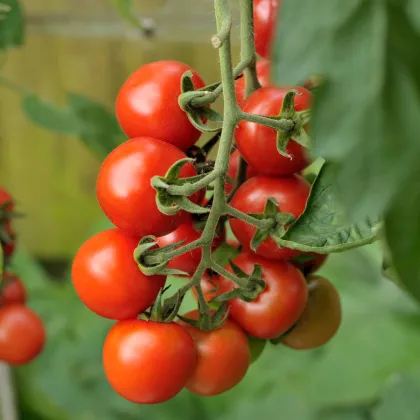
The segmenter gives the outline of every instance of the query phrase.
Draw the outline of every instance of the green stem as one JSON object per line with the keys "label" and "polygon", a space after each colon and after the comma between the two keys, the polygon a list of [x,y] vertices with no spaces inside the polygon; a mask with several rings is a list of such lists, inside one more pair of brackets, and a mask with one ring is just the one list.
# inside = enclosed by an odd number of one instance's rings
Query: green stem
{"label": "green stem", "polygon": [[144,256],[144,261],[146,265],[153,265],[163,263],[184,254],[197,248],[201,246],[203,242],[201,238],[198,239],[183,246],[181,246],[173,251],[166,253],[159,253],[159,250],[154,256],[153,254]]}
{"label": "green stem", "polygon": [[278,119],[255,114],[248,113],[240,111],[240,119],[243,120],[263,125],[285,133],[291,132],[295,128],[295,123],[293,120],[286,118],[282,118]]}
{"label": "green stem", "polygon": [[227,214],[228,214],[237,219],[246,222],[246,223],[261,229],[269,229],[273,227],[275,223],[276,222],[272,219],[258,219],[252,216],[242,212],[228,205],[226,210]]}
{"label": "green stem", "polygon": [[233,282],[237,285],[242,288],[246,288],[248,285],[248,280],[246,279],[242,279],[238,277],[232,273],[228,271],[223,267],[217,263],[213,262],[211,266],[212,269],[220,275]]}
{"label": "green stem", "polygon": [[181,186],[177,185],[170,185],[167,189],[168,193],[172,195],[189,196],[202,189],[206,187],[215,180],[223,174],[215,168],[214,170],[208,173],[205,177],[198,181],[193,183],[187,183]]}

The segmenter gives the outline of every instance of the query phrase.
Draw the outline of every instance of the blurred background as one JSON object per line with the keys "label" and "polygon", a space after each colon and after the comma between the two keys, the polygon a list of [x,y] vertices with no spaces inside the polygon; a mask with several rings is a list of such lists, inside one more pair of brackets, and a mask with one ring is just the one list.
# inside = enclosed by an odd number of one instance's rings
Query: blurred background
{"label": "blurred background", "polygon": [[[201,398],[184,391],[171,401],[157,406],[135,406],[113,393],[105,378],[101,362],[102,343],[111,323],[90,313],[76,296],[70,283],[69,269],[71,260],[78,248],[90,235],[107,227],[108,223],[102,215],[95,198],[95,180],[101,160],[123,138],[113,115],[113,103],[119,88],[130,73],[145,62],[162,59],[172,59],[185,62],[198,71],[208,84],[218,80],[218,59],[208,40],[215,31],[211,0],[134,0],[136,22],[121,1],[91,0],[20,0],[24,12],[25,36],[23,45],[1,54],[0,95],[0,183],[14,195],[26,217],[18,220],[19,248],[13,267],[27,285],[30,298],[29,305],[41,315],[47,325],[48,339],[45,351],[31,364],[13,371],[21,419],[41,420],[194,419],[251,420],[258,416],[262,419],[309,420],[420,420],[420,313],[415,303],[381,275],[381,252],[376,245],[331,256],[322,271],[338,288],[342,296],[344,320],[338,335],[324,348],[308,352],[297,352],[281,347],[267,346],[261,358],[251,367],[245,380],[233,390],[218,397]],[[239,51],[235,44],[234,53],[236,59]],[[190,298],[185,304],[186,308],[192,305]]]}

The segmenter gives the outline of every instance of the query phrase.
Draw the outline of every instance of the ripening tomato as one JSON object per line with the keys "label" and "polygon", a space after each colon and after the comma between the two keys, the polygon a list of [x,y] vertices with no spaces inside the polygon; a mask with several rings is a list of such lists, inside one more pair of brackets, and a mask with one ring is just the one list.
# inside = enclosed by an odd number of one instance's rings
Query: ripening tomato
{"label": "ripening tomato", "polygon": [[[277,337],[289,329],[300,317],[307,303],[308,293],[305,279],[300,271],[291,264],[285,261],[272,261],[251,253],[242,253],[232,261],[247,274],[251,274],[255,265],[259,264],[262,268],[262,277],[266,284],[265,288],[253,302],[246,302],[238,298],[230,300],[230,317],[251,336],[262,339],[271,339]],[[221,277],[220,282],[221,292],[225,293],[237,287],[231,281]],[[227,270],[232,272],[230,265]]]}
{"label": "ripening tomato", "polygon": [[[240,154],[238,150],[235,150],[230,156],[229,161],[229,165],[227,174],[232,180],[236,181],[238,170],[240,158]],[[246,173],[246,178],[248,179],[253,177],[257,175],[257,171],[250,165],[248,165]],[[225,184],[225,190],[226,194],[230,194],[233,190],[234,186],[228,179]]]}
{"label": "ripening tomato", "polygon": [[[296,218],[304,211],[310,190],[310,184],[300,176],[294,175],[293,176],[280,178],[272,178],[264,176],[257,176],[250,179],[240,186],[231,202],[232,207],[245,213],[263,213],[266,202],[271,197],[275,199],[278,203],[278,207],[279,211],[293,214]],[[299,251],[279,247],[270,236],[257,248],[256,253],[270,259],[289,259],[299,255]],[[231,218],[229,220],[231,228],[235,236],[246,248],[250,249],[250,242],[257,228],[237,219]]]}
{"label": "ripening tomato", "polygon": [[140,404],[153,404],[165,401],[173,397],[181,391],[191,374],[196,364],[197,354],[193,340],[186,330],[176,323],[157,323],[159,322],[132,319],[134,320],[119,321],[110,330],[106,338],[103,349],[103,362],[106,376],[113,389],[124,398],[132,402]]}
{"label": "ripening tomato", "polygon": [[256,51],[261,57],[268,58],[270,54],[271,46],[275,32],[277,13],[280,4],[280,0],[254,0],[254,7],[253,11],[254,19],[254,23],[255,43]]}
{"label": "ripening tomato", "polygon": [[[157,238],[157,242],[160,247],[168,246],[180,241],[186,241],[180,246],[184,246],[200,238],[201,234],[194,227],[193,221],[191,217],[189,217],[186,222],[181,225],[174,231],[164,236]],[[174,258],[169,262],[167,267],[171,269],[175,269],[183,271],[191,275],[194,273],[200,263],[202,253],[201,248],[195,248],[193,250]]]}
{"label": "ripening tomato", "polygon": [[[281,176],[299,172],[305,168],[310,162],[306,152],[304,148],[293,140],[289,141],[286,151],[292,158],[282,156],[277,149],[277,133],[274,129],[258,124],[247,121],[241,121],[235,131],[235,137],[238,149],[240,153],[244,158],[258,173],[271,176]],[[243,108],[245,112],[267,116],[274,116],[279,115],[285,94],[293,88],[301,94],[294,97],[294,104],[297,112],[310,109],[312,94],[302,87],[264,87],[252,93],[246,100]]]}
{"label": "ripening tomato", "polygon": [[3,249],[3,253],[6,258],[8,258],[12,257],[15,251],[16,247],[16,235],[12,227],[11,222],[10,220],[6,220],[3,224],[3,228],[4,232],[7,236],[9,238],[8,242],[1,241],[1,245]]}
{"label": "ripening tomato", "polygon": [[139,269],[133,257],[133,253],[139,242],[139,238],[130,236],[117,229],[109,229],[95,235],[86,241],[77,252],[72,265],[72,278],[74,287],[79,297],[88,308],[99,315],[111,319],[120,320],[134,318],[153,304],[159,291],[164,285],[166,279],[163,275],[146,276]]}
{"label": "ripening tomato", "polygon": [[[156,139],[145,137],[140,137],[126,141],[111,152],[104,161],[99,172],[96,189],[98,201],[104,212],[113,224],[126,233],[140,237],[147,235],[162,236],[171,232],[183,223],[189,215],[183,211],[171,216],[165,215],[159,211],[156,202],[156,192],[151,185],[151,180],[155,175],[164,176],[169,168],[177,161],[186,157],[184,153],[172,145]],[[194,166],[189,162],[181,169],[181,177],[189,177],[197,175]],[[200,198],[198,192],[189,198],[196,203]]]}
{"label": "ripening tomato", "polygon": [[[248,369],[250,362],[250,349],[246,334],[231,320],[227,320],[223,326],[215,330],[208,332],[202,331],[190,325],[180,321],[180,323],[191,335],[197,348],[198,356],[196,367],[186,383],[186,388],[196,394],[203,396],[213,396],[224,392],[230,389],[239,383],[245,375]],[[198,319],[198,311],[193,311],[183,316],[190,319]]]}
{"label": "ripening tomato", "polygon": [[[262,87],[270,85],[270,62],[267,60],[261,60],[256,63],[257,76],[260,83]],[[235,90],[238,104],[241,109],[244,105],[245,97],[245,77],[243,76],[235,81]]]}
{"label": "ripening tomato", "polygon": [[307,278],[309,294],[307,305],[303,313],[293,328],[281,339],[281,343],[289,347],[296,349],[312,349],[323,345],[329,341],[337,332],[341,323],[341,306],[339,294],[333,284],[323,277],[317,276],[310,276]]}
{"label": "ripening tomato", "polygon": [[180,107],[178,103],[178,97],[181,93],[181,77],[186,71],[191,70],[193,75],[193,82],[196,89],[202,88],[205,84],[198,74],[187,65],[176,61],[156,61],[142,66],[132,74],[124,84],[118,94],[116,102],[116,112],[117,118],[124,132],[130,138],[143,136],[156,138],[174,145],[183,150],[187,149],[197,141],[201,133],[190,122],[187,115]]}
{"label": "ripening tomato", "polygon": [[27,296],[25,287],[19,277],[13,274],[6,272],[3,277],[3,281],[7,283],[2,290],[0,294],[0,306],[4,305],[15,304],[25,304]]}
{"label": "ripening tomato", "polygon": [[34,359],[40,353],[44,346],[45,340],[45,330],[41,319],[31,309],[19,304],[4,305],[0,310],[0,360],[12,365],[19,365],[27,363]]}
{"label": "ripening tomato", "polygon": [[322,266],[323,266],[329,254],[320,254],[313,252],[306,252],[297,257],[297,261],[290,261],[302,271],[305,276],[309,274],[317,271]]}

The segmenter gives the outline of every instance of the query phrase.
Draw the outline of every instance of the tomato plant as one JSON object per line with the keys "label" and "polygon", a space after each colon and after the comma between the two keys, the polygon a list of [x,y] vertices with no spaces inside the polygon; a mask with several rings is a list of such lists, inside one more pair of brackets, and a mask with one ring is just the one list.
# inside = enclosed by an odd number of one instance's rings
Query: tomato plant
{"label": "tomato plant", "polygon": [[[267,200],[272,197],[277,201],[279,210],[283,212],[290,213],[296,218],[304,211],[306,203],[310,190],[310,185],[301,177],[294,175],[294,176],[279,178],[274,178],[263,176],[256,176],[243,183],[236,193],[232,200],[231,205],[238,210],[248,213],[263,213],[264,208]],[[256,253],[267,258],[274,259],[289,259],[299,254],[299,251],[279,247],[270,236],[257,248]],[[231,218],[229,222],[233,232],[240,243],[249,249],[251,240],[257,228],[250,225],[241,220]]]}
{"label": "tomato plant", "polygon": [[[250,363],[250,350],[246,335],[234,322],[227,320],[223,326],[210,332],[203,331],[185,323],[181,323],[184,328],[190,333],[196,345],[198,356],[196,366],[186,384],[186,388],[192,392],[204,396],[213,396],[229,390],[236,385],[242,380],[246,373]],[[184,315],[185,318],[194,319],[198,319],[198,312],[194,311]]]}
{"label": "tomato plant", "polygon": [[272,43],[274,34],[277,11],[281,0],[253,0],[254,6],[254,17],[255,39],[255,47],[256,51],[261,57],[268,58],[270,53]]}
{"label": "tomato plant", "polygon": [[[97,198],[104,212],[115,226],[130,234],[140,237],[147,234],[152,234],[156,236],[160,236],[170,233],[183,223],[187,218],[187,214],[183,212],[170,216],[160,213],[155,201],[155,191],[151,185],[152,176],[164,176],[170,167],[177,161],[187,156],[173,145],[153,138],[139,137],[127,141],[116,148],[105,160],[100,169],[97,182]],[[190,177],[197,174],[192,164],[186,164],[181,171],[181,177]],[[196,194],[192,198],[194,202],[200,197]]]}
{"label": "tomato plant", "polygon": [[173,397],[180,392],[190,377],[196,365],[197,353],[193,340],[186,330],[176,323],[162,323],[133,319],[118,322],[110,329],[105,341],[103,351],[103,362],[106,376],[114,390],[127,399],[133,402],[143,404],[153,404],[165,401]]}
{"label": "tomato plant", "polygon": [[[301,272],[290,263],[283,261],[271,261],[250,253],[243,253],[232,261],[246,273],[250,275],[256,263],[262,267],[262,277],[265,283],[265,288],[254,301],[249,302],[236,298],[229,301],[231,318],[236,322],[251,336],[262,339],[270,339],[275,338],[286,331],[298,320],[304,309],[307,301],[308,293],[305,280]],[[231,281],[225,278],[221,283],[221,291],[226,292],[236,287]],[[232,272],[232,268],[228,267],[228,271]]]}
{"label": "tomato plant", "polygon": [[[235,136],[238,149],[240,153],[244,158],[258,173],[271,176],[279,176],[291,174],[298,172],[305,168],[309,163],[309,156],[303,147],[292,140],[287,145],[286,151],[290,156],[290,158],[280,154],[277,149],[276,137],[277,135],[276,130],[250,121],[241,121],[238,126],[235,132]],[[294,88],[298,93],[294,99],[294,105],[297,112],[309,109],[311,105],[312,96],[310,92],[301,87],[264,87],[257,90],[247,98],[243,107],[245,112],[267,116],[277,116],[280,112],[284,98],[287,92]]]}
{"label": "tomato plant", "polygon": [[25,287],[20,278],[17,276],[6,271],[3,276],[2,282],[4,282],[0,295],[0,306],[11,304],[25,304],[27,296]]}
{"label": "tomato plant", "polygon": [[308,277],[308,287],[309,293],[307,305],[301,316],[290,332],[286,333],[281,339],[281,343],[289,347],[296,349],[312,349],[323,345],[329,341],[336,333],[341,323],[341,306],[339,294],[333,284],[323,277],[313,275]]}
{"label": "tomato plant", "polygon": [[[149,63],[141,67],[132,74],[124,84],[118,94],[116,104],[116,113],[119,123],[128,137],[153,137],[174,145],[183,150],[187,149],[195,143],[200,136],[200,132],[190,122],[187,116],[178,105],[178,97],[181,93],[180,82],[181,76],[187,71],[192,69],[187,65],[179,62],[166,60]],[[202,88],[205,84],[198,74],[193,71],[193,82],[196,89]]]}
{"label": "tomato plant", "polygon": [[128,235],[117,229],[111,229],[99,233],[87,240],[78,251],[74,259],[72,267],[72,278],[74,287],[79,297],[88,308],[99,315],[107,318],[119,320],[134,318],[152,305],[159,291],[165,283],[165,276],[159,275],[148,277],[139,270],[133,258],[133,253],[138,244],[139,239]]}
{"label": "tomato plant", "polygon": [[31,310],[23,305],[15,304],[0,307],[0,360],[12,365],[19,365],[27,363],[34,359],[40,353],[44,346],[45,338],[45,330],[41,319]]}

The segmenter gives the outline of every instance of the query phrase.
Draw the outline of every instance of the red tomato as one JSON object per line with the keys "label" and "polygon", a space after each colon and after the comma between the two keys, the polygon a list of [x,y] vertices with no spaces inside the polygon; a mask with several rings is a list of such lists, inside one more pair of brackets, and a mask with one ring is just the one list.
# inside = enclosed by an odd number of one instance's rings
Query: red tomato
{"label": "red tomato", "polygon": [[45,340],[45,330],[41,319],[30,309],[22,305],[16,304],[4,306],[0,311],[0,360],[12,365],[19,365],[27,363],[34,359],[40,353],[44,346]]}
{"label": "red tomato", "polygon": [[311,258],[303,261],[291,261],[294,265],[300,269],[305,275],[315,272],[324,264],[329,254],[319,254],[312,252],[304,253],[303,252],[302,257],[306,257]]}
{"label": "red tomato", "polygon": [[[285,261],[271,261],[250,253],[242,253],[232,261],[247,274],[251,274],[255,265],[259,264],[263,271],[263,279],[266,283],[266,287],[254,301],[246,302],[238,298],[230,300],[230,317],[250,335],[262,339],[270,339],[275,338],[289,329],[298,319],[304,310],[308,297],[308,293],[305,279],[300,271],[291,264]],[[221,292],[227,292],[236,287],[231,281],[221,277]],[[230,265],[226,270],[232,272]]]}
{"label": "red tomato", "polygon": [[[202,331],[186,323],[180,322],[183,327],[190,333],[196,345],[198,354],[197,364],[192,374],[186,384],[186,388],[196,394],[203,396],[213,396],[224,392],[230,389],[239,383],[245,375],[249,366],[251,357],[248,340],[245,334],[234,322],[227,320],[223,326],[210,332]],[[193,311],[183,316],[192,319],[198,319],[198,311]]]}
{"label": "red tomato", "polygon": [[[310,190],[310,184],[301,177],[294,175],[293,176],[281,178],[271,178],[264,176],[257,176],[250,179],[240,186],[231,202],[231,206],[245,213],[263,213],[266,202],[268,198],[273,197],[279,204],[278,209],[282,212],[292,213],[296,218],[304,211]],[[301,252],[285,248],[280,248],[270,236],[257,248],[256,253],[267,258],[280,260],[292,258],[296,256]],[[249,249],[251,240],[257,228],[237,219],[231,218],[229,220],[232,231],[239,242]]]}
{"label": "red tomato", "polygon": [[[130,138],[143,136],[156,138],[172,144],[183,150],[187,149],[197,141],[201,134],[190,122],[186,113],[179,107],[178,98],[181,92],[180,83],[182,74],[191,69],[188,65],[174,61],[156,61],[142,66],[131,75],[122,87],[117,97],[116,106],[116,112],[117,118],[124,132]],[[205,84],[198,74],[193,71],[193,82],[196,89],[202,88]]]}
{"label": "red tomato", "polygon": [[[273,176],[278,176],[287,175],[298,172],[305,168],[309,163],[309,159],[304,148],[300,145],[292,140],[288,144],[286,151],[292,158],[285,157],[280,154],[277,149],[276,142],[277,133],[274,129],[258,124],[246,121],[241,121],[238,126],[235,132],[235,137],[238,149],[240,153],[249,164],[254,167],[258,173]],[[296,89],[302,95],[296,95],[294,101],[296,111],[302,111],[310,108],[312,94],[302,87],[264,87],[252,93],[245,101],[244,108],[245,112],[267,116],[275,116],[279,114],[285,94],[292,89]]]}
{"label": "red tomato", "polygon": [[[188,216],[186,212],[182,211],[173,216],[167,216],[160,212],[156,204],[156,192],[151,185],[151,180],[154,175],[164,176],[169,168],[177,161],[186,157],[184,153],[174,146],[156,139],[144,137],[139,137],[127,141],[112,151],[104,161],[99,172],[96,189],[98,201],[104,212],[114,225],[129,234],[140,237],[147,235],[162,236],[173,231],[185,221]],[[181,177],[187,177],[195,176],[196,172],[193,165],[189,163],[181,169]],[[191,198],[195,203],[200,198],[197,192]]]}
{"label": "red tomato", "polygon": [[6,233],[10,240],[6,244],[6,242],[1,241],[1,245],[3,249],[3,253],[5,257],[9,258],[12,257],[15,251],[16,247],[16,235],[12,228],[12,226],[10,220],[6,220],[3,225],[4,232]]}
{"label": "red tomato", "polygon": [[[158,245],[161,247],[168,246],[180,241],[185,240],[182,246],[184,246],[200,238],[201,234],[194,227],[192,219],[188,218],[187,222],[183,224],[174,231],[164,236],[157,238]],[[168,268],[181,270],[187,272],[190,276],[194,273],[201,261],[201,248],[197,248],[173,259],[168,264]]]}
{"label": "red tomato", "polygon": [[7,282],[2,291],[0,297],[0,305],[17,304],[25,304],[27,296],[26,295],[26,290],[20,278],[15,275],[6,272],[3,277],[3,281]]}
{"label": "red tomato", "polygon": [[13,198],[10,193],[3,188],[0,188],[0,208],[6,203],[11,203],[6,207],[6,211],[10,212],[14,210]]}
{"label": "red tomato", "polygon": [[[205,298],[208,303],[210,301],[218,295],[218,281],[219,277],[216,275],[211,276],[206,273],[202,276],[201,283],[201,287]],[[197,300],[198,298],[197,293],[195,288],[192,289],[192,290],[194,298]]]}
{"label": "red tomato", "polygon": [[[258,61],[256,66],[257,74],[258,79],[262,87],[270,85],[270,63],[267,59]],[[238,103],[239,107],[242,108],[244,104],[245,98],[245,77],[241,77],[235,81],[235,90]]]}
{"label": "red tomato", "polygon": [[[232,180],[236,181],[238,171],[240,156],[239,150],[235,150],[230,156],[229,161],[228,173],[227,174]],[[257,171],[250,165],[248,165],[246,175],[247,179],[257,175]],[[226,181],[225,186],[225,190],[226,194],[230,194],[235,186],[228,181]]]}
{"label": "red tomato", "polygon": [[308,282],[309,296],[307,305],[303,313],[292,330],[285,335],[281,340],[282,344],[295,349],[312,349],[323,345],[329,341],[337,332],[341,323],[341,306],[340,297],[334,285],[324,278],[317,276],[308,276]]}
{"label": "red tomato", "polygon": [[133,257],[133,251],[137,246],[140,239],[128,235],[117,229],[109,229],[95,235],[86,241],[78,251],[74,259],[72,269],[72,278],[74,287],[79,297],[88,308],[99,315],[111,319],[120,320],[134,318],[153,304],[160,289],[164,286],[165,276],[158,275],[152,276],[146,276],[139,269]]}
{"label": "red tomato", "polygon": [[275,34],[276,18],[280,0],[254,0],[254,21],[255,43],[256,51],[261,57],[268,58],[270,53],[272,41]]}
{"label": "red tomato", "polygon": [[103,362],[106,376],[114,390],[127,400],[140,404],[153,404],[165,401],[173,397],[181,391],[191,374],[195,366],[197,357],[195,345],[190,335],[179,325],[175,323],[161,323],[136,319],[117,322],[110,330],[105,341],[103,351]]}

